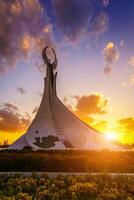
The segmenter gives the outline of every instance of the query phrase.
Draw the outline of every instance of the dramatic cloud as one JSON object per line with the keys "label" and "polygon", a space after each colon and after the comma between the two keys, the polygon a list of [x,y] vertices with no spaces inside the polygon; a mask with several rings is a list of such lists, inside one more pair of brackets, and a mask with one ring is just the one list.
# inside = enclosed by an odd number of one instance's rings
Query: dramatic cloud
{"label": "dramatic cloud", "polygon": [[99,93],[95,94],[79,96],[73,96],[65,97],[64,100],[65,105],[66,105],[71,108],[70,110],[82,120],[86,123],[94,128],[99,131],[105,134],[112,133],[117,133],[118,137],[118,139],[117,137],[118,142],[125,144],[134,144],[134,119],[133,117],[122,119],[115,121],[107,121],[99,119],[98,119],[96,114],[102,114],[107,112],[109,103],[109,99],[105,98],[104,97],[103,95]]}
{"label": "dramatic cloud", "polygon": [[18,109],[15,105],[8,103],[4,104],[1,108],[0,106],[0,131],[8,132],[13,133],[17,132],[21,132],[25,131],[30,123],[30,119],[26,114],[26,117],[25,117],[20,114],[19,115]]}
{"label": "dramatic cloud", "polygon": [[82,35],[85,30],[87,26],[88,21],[91,14],[91,1],[71,0],[65,0],[67,1],[59,0],[54,0],[53,3],[57,19],[57,21],[58,25],[66,37],[71,41],[73,41],[77,39]]}
{"label": "dramatic cloud", "polygon": [[133,56],[131,57],[130,57],[129,61],[129,65],[133,67],[134,67],[134,56]]}
{"label": "dramatic cloud", "polygon": [[63,100],[66,106],[76,115],[82,120],[88,124],[92,125],[95,121],[95,120],[92,115],[100,114],[104,114],[108,112],[109,100],[109,99],[104,97],[102,93],[94,93],[94,94],[79,96],[75,95],[77,96],[64,97],[64,100]]}
{"label": "dramatic cloud", "polygon": [[109,99],[104,98],[103,94],[101,93],[97,93],[93,94],[80,96],[75,107],[76,109],[76,113],[85,114],[83,115],[98,114],[103,114],[107,112],[107,107],[109,103]]}
{"label": "dramatic cloud", "polygon": [[92,30],[92,34],[95,36],[97,36],[105,32],[106,31],[107,31],[109,23],[109,19],[107,13],[104,12],[100,12],[100,13],[96,15],[93,19],[93,21],[91,25]]}
{"label": "dramatic cloud", "polygon": [[[87,1],[75,0],[65,0],[67,1],[59,0],[54,0],[53,3],[55,14],[56,14],[57,24],[60,29],[64,35],[69,41],[74,42],[78,40],[82,37],[89,36],[98,36],[103,33],[108,29],[109,19],[107,13],[102,11],[103,10],[99,8],[98,12],[96,14],[96,8],[97,4],[92,0]],[[102,3],[105,7],[107,6],[109,1],[102,1]]]}
{"label": "dramatic cloud", "polygon": [[63,101],[68,108],[69,106],[71,111],[72,110],[76,115],[88,117],[93,114],[103,114],[107,113],[108,109],[109,101],[109,99],[104,97],[102,93],[95,93],[93,94],[92,94],[80,96],[77,95],[68,97],[64,97]]}
{"label": "dramatic cloud", "polygon": [[119,124],[121,128],[126,128],[124,129],[134,131],[134,118],[124,118],[126,119],[122,119],[118,121],[118,125]]}
{"label": "dramatic cloud", "polygon": [[39,106],[38,108],[37,106],[33,109],[32,114],[36,114],[39,108]]}
{"label": "dramatic cloud", "polygon": [[22,95],[26,93],[26,90],[24,88],[20,87],[19,86],[16,90],[21,94],[22,94]]}
{"label": "dramatic cloud", "polygon": [[[0,0],[0,45],[1,43],[0,52],[0,74],[2,74],[8,71],[16,65],[17,61],[19,61],[22,59],[26,59],[30,50],[33,51],[38,51],[41,49],[37,47],[41,47],[45,44],[50,42],[50,35],[51,35],[49,31],[51,31],[46,18],[43,13],[43,10],[39,2],[39,0],[20,0],[22,1],[16,0]],[[36,48],[32,46],[34,46],[35,43]]]}
{"label": "dramatic cloud", "polygon": [[122,142],[125,143],[131,144],[134,143],[134,118],[132,117],[128,118],[127,118],[119,120],[116,122],[117,130],[119,133],[120,133]]}
{"label": "dramatic cloud", "polygon": [[113,62],[118,60],[119,59],[119,55],[120,55],[119,51],[117,47],[113,42],[109,42],[105,47],[103,50],[103,53],[105,60],[106,65],[104,69],[104,73],[107,74],[111,73],[112,69]]}

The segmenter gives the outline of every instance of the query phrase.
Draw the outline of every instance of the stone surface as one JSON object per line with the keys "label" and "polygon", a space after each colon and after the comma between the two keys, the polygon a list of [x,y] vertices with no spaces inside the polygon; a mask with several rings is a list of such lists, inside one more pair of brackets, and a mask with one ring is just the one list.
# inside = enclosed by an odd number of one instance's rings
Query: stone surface
{"label": "stone surface", "polygon": [[103,149],[122,150],[122,148],[118,146],[114,145],[107,141],[105,137],[100,133],[94,129],[87,125],[79,119],[70,111],[66,107],[59,99],[56,94],[56,77],[57,73],[54,74],[53,68],[51,64],[48,64],[46,72],[45,83],[44,91],[42,101],[38,111],[26,134],[25,134],[10,146],[9,149],[22,149],[26,146],[31,146],[34,150],[43,149],[64,149],[68,148],[79,149],[84,149],[99,150]]}

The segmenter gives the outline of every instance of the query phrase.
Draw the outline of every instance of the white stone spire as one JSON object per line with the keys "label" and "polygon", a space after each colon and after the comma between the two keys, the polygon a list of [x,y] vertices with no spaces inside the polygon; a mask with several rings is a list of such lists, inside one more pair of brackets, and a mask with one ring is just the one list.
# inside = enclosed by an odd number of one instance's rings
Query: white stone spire
{"label": "white stone spire", "polygon": [[43,50],[43,58],[47,66],[45,81],[44,86],[45,84],[44,90],[43,97],[38,111],[33,121],[29,127],[27,133],[26,133],[9,147],[9,149],[22,149],[26,146],[31,146],[34,150],[41,149],[64,149],[68,148],[77,149],[86,149],[99,150],[104,149],[121,150],[121,148],[108,142],[104,136],[104,135],[87,125],[79,119],[70,111],[64,105],[57,96],[56,91],[56,80],[57,72],[54,72],[57,64],[57,59],[54,50],[52,49],[53,54],[54,52],[55,59],[53,63],[47,58],[46,51],[48,47]]}

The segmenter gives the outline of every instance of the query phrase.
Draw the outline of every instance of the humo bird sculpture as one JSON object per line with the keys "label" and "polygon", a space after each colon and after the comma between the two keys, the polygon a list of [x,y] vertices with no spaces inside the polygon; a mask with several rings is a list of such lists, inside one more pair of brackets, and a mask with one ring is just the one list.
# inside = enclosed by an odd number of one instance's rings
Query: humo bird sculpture
{"label": "humo bird sculpture", "polygon": [[[53,69],[56,69],[57,65],[58,64],[56,55],[54,49],[48,46],[47,46],[43,49],[42,53],[42,57],[46,65],[52,66]],[[51,48],[52,52],[54,55],[55,60],[52,62],[51,59],[50,60],[47,56],[47,49],[50,48]],[[51,63],[52,63],[52,64],[51,65]]]}

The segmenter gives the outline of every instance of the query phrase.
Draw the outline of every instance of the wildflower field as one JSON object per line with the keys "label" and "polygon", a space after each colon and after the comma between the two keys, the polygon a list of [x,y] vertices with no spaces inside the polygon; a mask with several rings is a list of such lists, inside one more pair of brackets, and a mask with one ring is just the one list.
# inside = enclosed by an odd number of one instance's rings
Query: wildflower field
{"label": "wildflower field", "polygon": [[134,177],[128,176],[129,177],[119,176],[113,178],[105,174],[103,175],[97,175],[75,176],[71,175],[63,176],[59,175],[56,179],[49,179],[45,174],[40,177],[35,174],[34,173],[31,177],[27,177],[20,175],[9,176],[5,175],[0,176],[0,200],[134,200]]}

